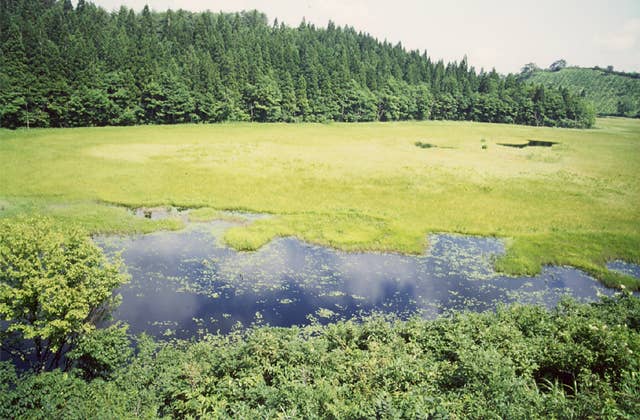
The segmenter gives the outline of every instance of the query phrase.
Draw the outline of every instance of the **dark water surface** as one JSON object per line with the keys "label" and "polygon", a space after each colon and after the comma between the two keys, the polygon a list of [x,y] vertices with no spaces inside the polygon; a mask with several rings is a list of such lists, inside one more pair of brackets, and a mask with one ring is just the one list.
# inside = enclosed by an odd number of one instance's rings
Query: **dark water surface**
{"label": "dark water surface", "polygon": [[502,143],[497,143],[498,145],[503,146],[515,148],[536,147],[551,147],[556,144],[560,144],[557,142],[548,141],[534,140],[528,140],[528,142],[523,144],[519,143],[518,144]]}
{"label": "dark water surface", "polygon": [[640,279],[640,265],[636,264],[629,263],[622,261],[617,260],[611,262],[606,265],[609,270],[615,271],[635,277]]}
{"label": "dark water surface", "polygon": [[97,237],[95,242],[110,254],[119,251],[133,280],[119,290],[124,298],[114,318],[128,322],[132,333],[147,332],[152,335],[186,338],[205,332],[227,332],[236,325],[266,324],[277,326],[303,325],[313,321],[326,322],[378,312],[393,313],[403,317],[419,314],[425,317],[434,317],[449,310],[469,309],[478,311],[494,308],[500,302],[534,303],[552,306],[565,294],[586,300],[595,300],[598,294],[610,295],[614,292],[582,272],[568,267],[546,267],[541,275],[534,277],[508,277],[494,273],[491,260],[505,251],[499,239],[450,235],[433,235],[428,238],[431,245],[427,255],[417,256],[377,253],[348,253],[309,244],[293,238],[276,239],[256,252],[237,252],[221,244],[222,234],[234,223],[222,221],[209,223],[191,223],[185,230],[126,237]]}

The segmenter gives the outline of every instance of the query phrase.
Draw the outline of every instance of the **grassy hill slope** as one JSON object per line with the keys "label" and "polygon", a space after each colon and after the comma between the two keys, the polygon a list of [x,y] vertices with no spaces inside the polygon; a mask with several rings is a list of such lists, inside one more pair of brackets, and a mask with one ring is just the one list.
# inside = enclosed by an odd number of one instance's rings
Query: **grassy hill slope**
{"label": "grassy hill slope", "polygon": [[[547,71],[537,71],[528,76],[527,80],[534,83],[540,83],[545,85],[562,86],[578,93],[584,90],[586,98],[594,102],[596,111],[600,115],[616,115],[635,116],[640,115],[640,78],[615,72],[611,72],[601,69],[570,67],[555,72]],[[620,112],[619,105],[621,101],[626,105],[625,112]]]}

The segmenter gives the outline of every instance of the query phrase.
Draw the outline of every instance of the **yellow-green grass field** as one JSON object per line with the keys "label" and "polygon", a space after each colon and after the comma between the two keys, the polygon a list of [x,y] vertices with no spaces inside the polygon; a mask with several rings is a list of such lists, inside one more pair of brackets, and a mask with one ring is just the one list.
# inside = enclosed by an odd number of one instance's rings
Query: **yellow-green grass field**
{"label": "yellow-green grass field", "polygon": [[[509,274],[536,274],[544,264],[571,265],[585,270],[608,284],[639,288],[638,280],[606,270],[605,263],[616,258],[640,264],[640,119],[598,119],[596,129],[580,130],[459,122],[413,122],[350,124],[229,124],[0,131],[0,218],[41,212],[65,223],[79,223],[91,232],[144,232],[182,227],[181,220],[152,221],[134,217],[125,207],[168,205],[201,209],[193,216],[200,220],[217,216],[216,209],[271,213],[275,216],[228,230],[224,239],[236,249],[254,250],[277,236],[294,235],[308,241],[348,250],[372,250],[418,253],[426,252],[428,232],[447,232],[495,236],[507,239],[507,255],[496,261],[496,268]],[[507,148],[496,143],[525,143],[530,139],[560,142],[550,148]],[[432,143],[436,148],[416,148],[415,142]]]}

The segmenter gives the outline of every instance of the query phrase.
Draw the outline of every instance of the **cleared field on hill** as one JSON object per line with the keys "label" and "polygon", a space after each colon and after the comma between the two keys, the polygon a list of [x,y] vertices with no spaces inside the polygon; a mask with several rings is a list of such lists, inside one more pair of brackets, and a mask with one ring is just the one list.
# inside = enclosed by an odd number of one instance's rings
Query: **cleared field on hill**
{"label": "cleared field on hill", "polygon": [[618,104],[621,100],[626,101],[628,108],[625,115],[634,116],[640,113],[640,79],[633,78],[588,68],[568,68],[555,72],[539,71],[532,74],[528,80],[532,82],[556,87],[563,86],[574,92],[579,93],[584,90],[586,98],[594,103],[597,115],[619,115]]}
{"label": "cleared field on hill", "polygon": [[[295,235],[309,241],[349,250],[383,250],[413,253],[425,252],[427,232],[450,232],[508,238],[508,255],[496,262],[496,267],[508,273],[531,274],[538,272],[542,264],[569,264],[583,269],[612,285],[622,283],[637,289],[638,281],[607,270],[603,264],[616,257],[640,264],[640,121],[623,119],[599,119],[595,130],[575,130],[458,122],[409,122],[403,123],[262,125],[250,124],[197,125],[7,131],[0,131],[0,213],[5,218],[21,213],[46,213],[64,222],[79,223],[92,232],[130,232],[181,227],[180,220],[149,221],[135,217],[123,207],[169,205],[272,213],[277,216],[228,231],[225,240],[237,249],[256,249],[276,236]],[[507,148],[496,143],[523,144],[531,140],[559,142],[552,147]],[[437,146],[428,148],[416,147],[415,142]]]}

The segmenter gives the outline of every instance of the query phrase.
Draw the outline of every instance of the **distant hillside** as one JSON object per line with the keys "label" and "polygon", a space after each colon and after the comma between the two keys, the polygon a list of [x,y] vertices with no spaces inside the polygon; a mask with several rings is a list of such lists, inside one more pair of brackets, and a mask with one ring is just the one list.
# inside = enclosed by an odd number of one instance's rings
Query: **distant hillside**
{"label": "distant hillside", "polygon": [[584,96],[589,100],[593,101],[597,115],[603,115],[640,116],[640,75],[636,73],[625,73],[596,68],[589,68],[569,67],[559,71],[539,70],[528,74],[525,79],[531,82],[556,87],[565,87],[579,94],[584,91]]}

